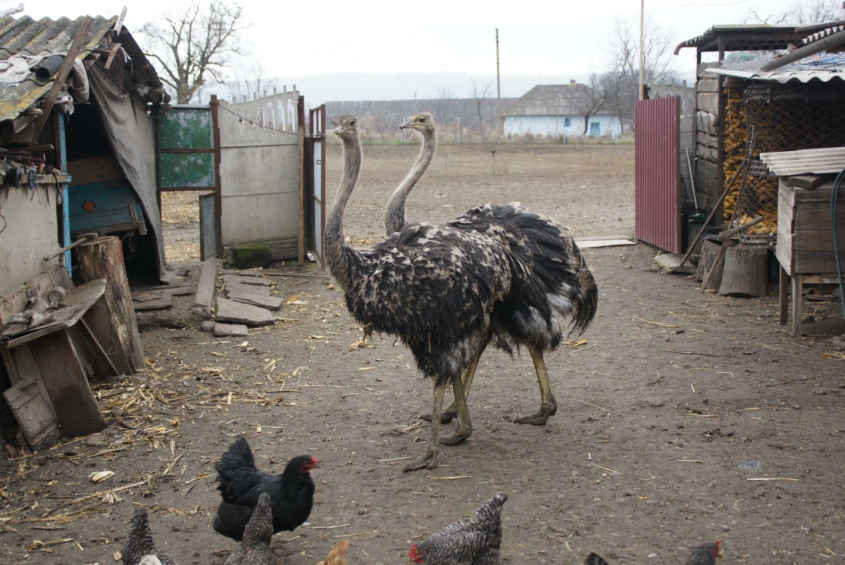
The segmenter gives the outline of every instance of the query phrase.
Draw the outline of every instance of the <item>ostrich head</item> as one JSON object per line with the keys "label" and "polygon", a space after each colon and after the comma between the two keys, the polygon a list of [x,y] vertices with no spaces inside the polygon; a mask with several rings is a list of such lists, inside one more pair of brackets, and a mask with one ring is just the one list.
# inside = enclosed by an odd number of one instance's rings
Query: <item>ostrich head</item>
{"label": "ostrich head", "polygon": [[410,118],[400,126],[400,129],[412,129],[417,131],[424,135],[429,135],[435,131],[435,125],[433,117],[429,112],[422,112]]}
{"label": "ostrich head", "polygon": [[333,133],[344,139],[350,139],[357,135],[357,119],[354,115],[348,114],[340,114],[342,115],[335,116],[333,120],[333,124],[336,128]]}

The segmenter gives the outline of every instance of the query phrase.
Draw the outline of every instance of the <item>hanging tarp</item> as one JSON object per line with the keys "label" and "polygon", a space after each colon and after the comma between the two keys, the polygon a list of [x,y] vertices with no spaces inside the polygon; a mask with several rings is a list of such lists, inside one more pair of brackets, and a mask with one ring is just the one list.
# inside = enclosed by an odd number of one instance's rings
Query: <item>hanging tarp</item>
{"label": "hanging tarp", "polygon": [[141,101],[134,95],[121,92],[99,65],[93,65],[89,70],[90,87],[101,113],[106,132],[115,155],[126,177],[132,186],[143,208],[150,236],[155,239],[156,259],[159,278],[165,277],[165,260],[161,220],[157,199],[155,163],[155,143],[153,119],[147,112]]}

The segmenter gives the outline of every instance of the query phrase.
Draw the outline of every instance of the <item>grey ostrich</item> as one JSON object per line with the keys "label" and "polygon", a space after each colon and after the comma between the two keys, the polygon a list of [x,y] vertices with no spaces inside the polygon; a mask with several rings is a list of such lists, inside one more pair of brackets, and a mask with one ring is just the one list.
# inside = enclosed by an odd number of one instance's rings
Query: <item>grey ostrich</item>
{"label": "grey ostrich", "polygon": [[[595,314],[598,296],[596,283],[581,253],[567,229],[548,217],[532,213],[517,204],[498,205],[487,204],[472,209],[449,222],[448,226],[459,230],[474,232],[488,237],[499,246],[511,252],[530,270],[531,274],[544,289],[548,305],[560,319],[549,332],[544,325],[530,324],[526,333],[524,323],[512,323],[516,313],[524,319],[530,317],[530,304],[505,305],[496,310],[498,321],[506,330],[508,339],[497,343],[507,351],[511,345],[526,346],[532,358],[541,394],[541,404],[538,413],[516,419],[515,423],[544,425],[557,408],[544,360],[544,352],[554,350],[562,340],[564,317],[571,316],[571,334],[581,334],[587,329]],[[413,130],[421,134],[423,142],[415,164],[390,198],[385,219],[385,230],[388,235],[406,228],[405,206],[408,195],[419,181],[432,161],[436,150],[436,129],[432,114],[423,111],[399,127]],[[468,396],[477,365],[487,344],[483,343],[475,354],[463,382],[463,393]],[[454,403],[442,413],[443,424],[456,416]]]}
{"label": "grey ostrich", "polygon": [[[542,289],[534,287],[523,266],[512,254],[486,237],[464,230],[421,224],[408,226],[369,249],[357,250],[344,243],[343,214],[358,178],[362,157],[355,116],[343,115],[335,118],[336,132],[343,144],[344,172],[326,226],[325,239],[327,260],[332,274],[344,292],[347,308],[358,322],[377,331],[394,335],[409,347],[420,370],[434,381],[431,436],[424,452],[406,465],[405,471],[437,467],[442,405],[447,383],[453,385],[458,426],[454,436],[443,440],[445,444],[457,444],[470,435],[472,427],[464,396],[461,377],[472,362],[475,352],[501,331],[494,325],[493,311],[506,301],[522,300],[532,303],[540,301]],[[545,323],[552,324],[551,313],[538,310],[538,316],[545,314]]]}

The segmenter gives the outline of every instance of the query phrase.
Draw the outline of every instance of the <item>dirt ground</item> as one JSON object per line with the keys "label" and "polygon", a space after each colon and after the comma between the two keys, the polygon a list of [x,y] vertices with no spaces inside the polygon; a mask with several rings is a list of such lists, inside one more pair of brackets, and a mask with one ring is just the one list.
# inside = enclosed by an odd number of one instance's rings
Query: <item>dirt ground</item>
{"label": "dirt ground", "polygon": [[[832,351],[830,339],[793,339],[777,321],[777,297],[743,301],[701,293],[691,279],[653,271],[654,249],[640,245],[584,251],[601,289],[598,315],[584,337],[546,356],[560,410],[545,427],[519,426],[512,419],[537,410],[539,395],[530,358],[485,352],[469,401],[475,432],[464,445],[443,448],[444,467],[403,475],[404,459],[417,454],[429,430],[417,417],[430,406],[431,388],[416,369],[408,351],[388,336],[363,349],[351,347],[362,334],[345,309],[341,292],[316,267],[279,266],[286,276],[266,275],[286,301],[276,326],[251,331],[246,340],[218,340],[200,331],[188,297],[176,297],[174,311],[139,315],[149,368],[129,378],[93,384],[110,425],[101,435],[67,440],[60,447],[24,459],[0,461],[0,563],[114,564],[135,505],[149,506],[155,541],[180,564],[222,564],[234,543],[211,530],[217,502],[213,464],[240,433],[249,438],[261,469],[278,473],[294,455],[315,454],[322,463],[313,473],[317,488],[310,525],[276,536],[273,543],[279,564],[314,565],[339,538],[351,540],[350,563],[405,564],[410,544],[470,512],[495,493],[505,491],[503,561],[507,563],[579,563],[593,550],[613,563],[681,564],[692,546],[715,538],[725,541],[727,563],[781,564],[841,562],[845,549],[845,355]],[[445,220],[475,203],[518,200],[575,228],[577,236],[631,235],[633,228],[633,147],[518,148],[495,155],[510,175],[492,176],[484,166],[490,157],[477,148],[449,148],[449,175],[442,150],[432,173],[409,202],[408,219]],[[347,233],[357,241],[379,237],[384,201],[414,158],[411,148],[366,147],[363,180],[347,215]],[[835,316],[837,305],[807,302],[807,314]],[[116,475],[95,486],[88,475],[106,469]],[[332,150],[329,187],[338,181],[337,152]]]}

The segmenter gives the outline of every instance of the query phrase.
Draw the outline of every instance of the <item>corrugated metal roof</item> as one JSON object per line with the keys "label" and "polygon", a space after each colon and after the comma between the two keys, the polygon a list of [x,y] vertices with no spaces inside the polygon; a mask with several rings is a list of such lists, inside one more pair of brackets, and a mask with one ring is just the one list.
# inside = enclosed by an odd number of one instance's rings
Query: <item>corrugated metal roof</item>
{"label": "corrugated metal roof", "polygon": [[762,153],[759,158],[766,164],[773,173],[779,176],[790,176],[802,174],[819,174],[838,173],[845,169],[845,147],[828,148],[784,152]]}
{"label": "corrugated metal roof", "polygon": [[576,83],[567,85],[537,85],[503,112],[501,116],[525,116],[534,115],[551,116],[582,115],[589,104],[591,89],[586,85]]}
{"label": "corrugated metal roof", "polygon": [[[786,49],[790,43],[797,43],[811,33],[824,29],[828,24],[821,24],[801,27],[791,26],[775,26],[764,24],[755,24],[751,25],[721,25],[713,26],[701,35],[680,43],[673,52],[677,56],[682,48],[695,48],[705,51],[718,51],[718,41],[720,37],[731,41],[728,50],[735,51],[760,50],[760,40],[765,40],[767,44],[764,49]],[[747,44],[743,44],[743,39],[747,39]]]}
{"label": "corrugated metal roof", "polygon": [[[80,17],[75,20],[61,18],[55,21],[48,18],[36,20],[26,16],[16,19],[9,16],[0,19],[0,60],[6,60],[17,54],[36,55],[43,53],[67,52],[75,34],[84,21],[84,17]],[[40,85],[35,82],[34,73],[30,73],[24,80],[16,84],[0,84],[0,121],[13,119],[29,108],[51,88],[53,81]],[[79,56],[82,59],[91,53],[117,21],[117,16],[109,19],[97,16],[94,20]]]}
{"label": "corrugated metal roof", "polygon": [[845,81],[845,67],[838,67],[834,68],[819,68],[814,70],[802,69],[797,69],[793,70],[788,68],[774,70],[769,72],[732,70],[715,68],[707,69],[708,73],[735,77],[750,80],[757,80],[774,82],[778,82],[783,84],[793,81],[798,81],[804,83],[816,80],[822,82],[829,82],[834,80]]}

